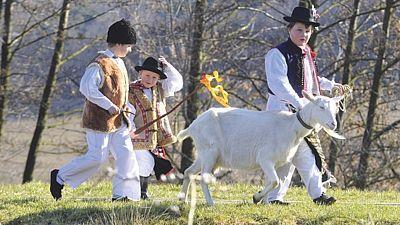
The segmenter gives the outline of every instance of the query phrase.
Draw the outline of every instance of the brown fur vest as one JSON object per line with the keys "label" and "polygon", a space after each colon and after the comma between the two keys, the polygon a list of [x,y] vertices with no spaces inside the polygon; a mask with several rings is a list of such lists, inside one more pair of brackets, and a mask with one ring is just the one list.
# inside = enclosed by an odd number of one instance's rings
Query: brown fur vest
{"label": "brown fur vest", "polygon": [[[118,66],[110,57],[100,54],[91,63],[97,63],[100,67],[103,73],[103,81],[101,87],[99,88],[100,92],[119,108],[124,110],[126,107],[126,100],[128,89],[128,83],[129,83],[126,72],[120,70]],[[82,127],[96,131],[105,132],[107,133],[115,131],[121,127],[123,120],[129,125],[129,121],[125,113],[110,115],[108,111],[93,103],[86,99],[83,112]]]}
{"label": "brown fur vest", "polygon": [[[147,123],[166,113],[165,100],[161,84],[159,84],[155,87],[152,88],[152,102],[146,97],[143,91],[143,86],[139,82],[135,82],[130,84],[128,98],[130,103],[134,106],[136,110],[136,114],[134,120],[136,128],[140,128]],[[177,139],[172,133],[169,122],[168,118],[165,117],[150,126],[145,130],[139,134],[137,138],[133,139],[132,140],[134,150],[150,150],[155,148],[158,146],[165,146],[174,143]]]}

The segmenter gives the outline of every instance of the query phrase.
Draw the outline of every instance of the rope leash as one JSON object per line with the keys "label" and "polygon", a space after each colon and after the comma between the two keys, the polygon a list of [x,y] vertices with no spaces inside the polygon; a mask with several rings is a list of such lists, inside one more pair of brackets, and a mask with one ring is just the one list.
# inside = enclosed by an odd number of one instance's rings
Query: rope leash
{"label": "rope leash", "polygon": [[332,95],[336,97],[339,96],[344,96],[343,100],[339,102],[339,109],[344,112],[346,112],[347,99],[352,98],[352,87],[346,84],[345,84],[341,86],[334,86],[332,89]]}
{"label": "rope leash", "polygon": [[[134,132],[136,135],[142,132],[150,126],[163,118],[171,113],[178,108],[181,104],[189,99],[193,94],[197,92],[200,88],[202,84],[200,83],[194,88],[195,89],[191,92],[183,99],[178,103],[170,110],[164,114],[151,121],[147,123],[141,127],[135,130],[135,132]],[[133,114],[132,112],[129,113]]]}

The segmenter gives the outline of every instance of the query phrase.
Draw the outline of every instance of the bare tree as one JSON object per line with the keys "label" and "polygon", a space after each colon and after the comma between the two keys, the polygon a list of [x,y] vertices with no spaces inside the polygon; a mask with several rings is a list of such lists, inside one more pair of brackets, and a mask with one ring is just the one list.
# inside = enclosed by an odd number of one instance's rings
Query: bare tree
{"label": "bare tree", "polygon": [[[193,31],[191,48],[190,55],[189,84],[187,89],[187,93],[190,93],[195,90],[196,86],[201,74],[201,54],[202,50],[204,18],[205,4],[206,0],[197,0],[195,4],[194,14]],[[189,98],[185,112],[185,127],[189,126],[197,116],[199,108],[199,97],[197,93]],[[193,140],[187,138],[182,145],[182,153],[190,158],[183,157],[181,163],[181,170],[183,171],[191,165],[193,157],[193,153],[194,149]]]}
{"label": "bare tree", "polygon": [[[1,59],[0,85],[0,139],[1,141],[2,130],[7,103],[8,87],[10,72],[11,57],[10,53],[11,41],[11,16],[13,0],[5,0],[4,17],[3,34],[2,38]],[[3,4],[1,1],[1,5]]]}
{"label": "bare tree", "polygon": [[[348,84],[352,78],[351,74],[352,68],[352,63],[353,55],[355,40],[357,20],[357,15],[359,14],[360,0],[353,0],[352,15],[350,19],[347,34],[347,43],[345,51],[343,70],[342,84]],[[336,163],[338,148],[337,144],[339,140],[332,140],[330,145],[330,149],[328,166],[331,172],[334,173]],[[340,110],[339,114],[337,116],[337,130],[341,132],[342,120],[344,111]]]}
{"label": "bare tree", "polygon": [[394,0],[386,0],[386,5],[383,18],[382,31],[379,37],[379,46],[378,50],[377,59],[375,65],[373,77],[373,82],[370,95],[369,103],[368,112],[365,129],[362,142],[362,146],[358,165],[356,181],[356,187],[361,189],[365,188],[367,183],[368,167],[368,163],[370,152],[371,140],[373,136],[374,121],[376,116],[375,112],[376,112],[378,105],[378,99],[380,95],[381,79],[384,73],[382,69],[385,58],[386,47],[389,36],[390,19],[392,15]]}
{"label": "bare tree", "polygon": [[23,177],[23,183],[29,182],[32,180],[32,176],[36,160],[36,153],[37,149],[40,144],[42,133],[45,127],[48,111],[50,104],[50,98],[56,82],[57,75],[59,70],[62,57],[67,24],[68,24],[68,18],[70,10],[70,4],[71,0],[64,0],[61,11],[59,23],[54,52],[45,88],[44,89],[39,111],[39,115],[37,120],[36,127],[31,143],[30,147]]}

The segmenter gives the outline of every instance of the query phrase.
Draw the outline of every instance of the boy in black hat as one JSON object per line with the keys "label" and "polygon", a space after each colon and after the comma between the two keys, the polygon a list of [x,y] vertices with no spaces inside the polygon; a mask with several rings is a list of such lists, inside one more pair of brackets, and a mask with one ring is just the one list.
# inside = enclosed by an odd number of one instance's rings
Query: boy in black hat
{"label": "boy in black hat", "polygon": [[[140,79],[130,84],[129,101],[132,112],[135,112],[134,116],[131,116],[132,123],[136,128],[140,128],[149,122],[154,120],[166,113],[166,103],[165,98],[171,96],[182,88],[183,84],[183,80],[181,75],[171,64],[166,61],[164,57],[160,57],[158,61],[152,57],[148,57],[144,62],[142,66],[136,66],[135,68],[139,73]],[[158,181],[162,175],[169,175],[173,170],[171,164],[166,158],[164,147],[176,142],[176,138],[172,133],[169,122],[167,117],[164,117],[157,122],[151,125],[141,132],[136,134],[134,126],[131,132],[131,138],[138,162],[139,168],[141,191],[141,199],[148,199],[147,189],[150,175],[154,172]]]}
{"label": "boy in black hat", "polygon": [[[340,90],[343,86],[320,76],[319,78],[315,60],[316,55],[307,44],[314,29],[320,25],[316,20],[318,17],[315,10],[302,7],[296,7],[293,11],[291,17],[285,16],[284,20],[289,22],[288,26],[289,39],[269,51],[265,57],[265,67],[268,85],[269,96],[267,106],[267,111],[289,111],[293,112],[299,110],[309,101],[300,93],[304,90],[315,95],[320,95],[320,90],[331,90],[336,85]],[[269,193],[267,201],[276,204],[288,204],[282,200],[287,191],[295,168],[296,167],[307,189],[308,193],[315,203],[323,205],[329,205],[335,202],[335,198],[326,195],[322,180],[322,174],[330,175],[326,167],[325,160],[316,130],[310,136],[306,137],[299,147],[297,152],[292,161],[292,163],[277,169],[278,175],[282,181],[276,189]],[[335,178],[331,176],[331,181]]]}
{"label": "boy in black hat", "polygon": [[82,120],[82,125],[86,130],[86,137],[88,149],[85,155],[76,158],[59,169],[51,170],[51,181],[50,190],[53,197],[57,200],[62,197],[61,191],[65,183],[75,188],[90,178],[94,173],[98,171],[101,165],[108,160],[109,155],[109,151],[112,151],[115,161],[116,173],[113,179],[112,200],[124,201],[131,200],[136,201],[140,200],[140,194],[139,171],[136,158],[129,135],[129,129],[130,125],[128,117],[125,113],[127,109],[128,99],[129,82],[126,69],[122,58],[126,56],[131,50],[132,46],[136,43],[136,35],[134,30],[131,26],[128,21],[123,19],[116,22],[109,27],[107,39],[108,46],[107,50],[98,52],[98,54],[90,63],[86,69],[80,83],[80,92],[86,97]]}

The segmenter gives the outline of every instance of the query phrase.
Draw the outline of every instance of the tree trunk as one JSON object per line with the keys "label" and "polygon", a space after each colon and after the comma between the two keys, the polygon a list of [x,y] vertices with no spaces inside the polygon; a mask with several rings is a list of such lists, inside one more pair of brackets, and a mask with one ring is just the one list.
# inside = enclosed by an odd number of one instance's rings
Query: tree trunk
{"label": "tree trunk", "polygon": [[[195,5],[194,18],[194,22],[192,40],[190,65],[189,74],[189,80],[188,84],[187,93],[191,93],[195,88],[200,80],[201,72],[201,65],[200,61],[202,44],[203,26],[204,20],[203,16],[205,8],[205,0],[197,0]],[[199,107],[199,97],[197,93],[195,93],[189,98],[187,102],[187,106],[185,109],[185,128],[189,126],[196,118],[198,113]],[[188,157],[182,157],[181,164],[181,170],[182,172],[192,164],[192,160],[194,157],[193,153],[194,149],[193,140],[189,138],[183,141],[182,147],[182,151],[183,155]]]}
{"label": "tree trunk", "polygon": [[[3,34],[2,38],[3,40],[1,51],[1,61],[0,84],[0,139],[1,141],[2,131],[5,119],[5,115],[7,106],[8,86],[10,74],[11,54],[10,55],[11,42],[10,38],[11,30],[11,15],[13,0],[6,0],[4,8],[4,25],[2,30]],[[2,0],[0,5],[3,5]]]}
{"label": "tree trunk", "polygon": [[355,186],[360,189],[365,189],[367,185],[367,181],[368,159],[370,155],[370,151],[371,141],[374,124],[375,111],[377,107],[377,103],[379,96],[381,82],[381,78],[383,74],[382,69],[386,47],[387,40],[389,36],[390,18],[392,13],[392,9],[394,4],[394,0],[386,0],[386,6],[384,11],[384,15],[381,35],[379,37],[379,45],[377,59],[374,70],[373,81],[369,103],[368,112],[365,131],[364,132],[361,151],[355,181]]}
{"label": "tree trunk", "polygon": [[[345,52],[345,58],[344,62],[343,71],[342,84],[348,84],[351,80],[351,74],[352,68],[351,61],[353,57],[354,45],[357,20],[357,15],[359,11],[360,0],[354,0],[353,5],[353,12],[349,22],[349,27],[347,37],[347,44]],[[339,143],[339,139],[334,141],[331,141],[330,148],[329,160],[328,165],[330,171],[334,174],[336,164],[338,149],[337,143]],[[342,120],[344,112],[340,110],[337,116],[337,131],[340,131],[342,126]]]}
{"label": "tree trunk", "polygon": [[46,85],[44,89],[40,106],[39,113],[34,134],[31,142],[23,177],[23,183],[29,182],[31,181],[36,159],[36,151],[40,144],[41,136],[46,124],[47,114],[51,104],[50,98],[56,83],[57,73],[58,73],[62,56],[66,31],[65,31],[68,21],[68,17],[70,9],[70,4],[71,0],[64,0],[61,12],[53,57],[47,80]]}

